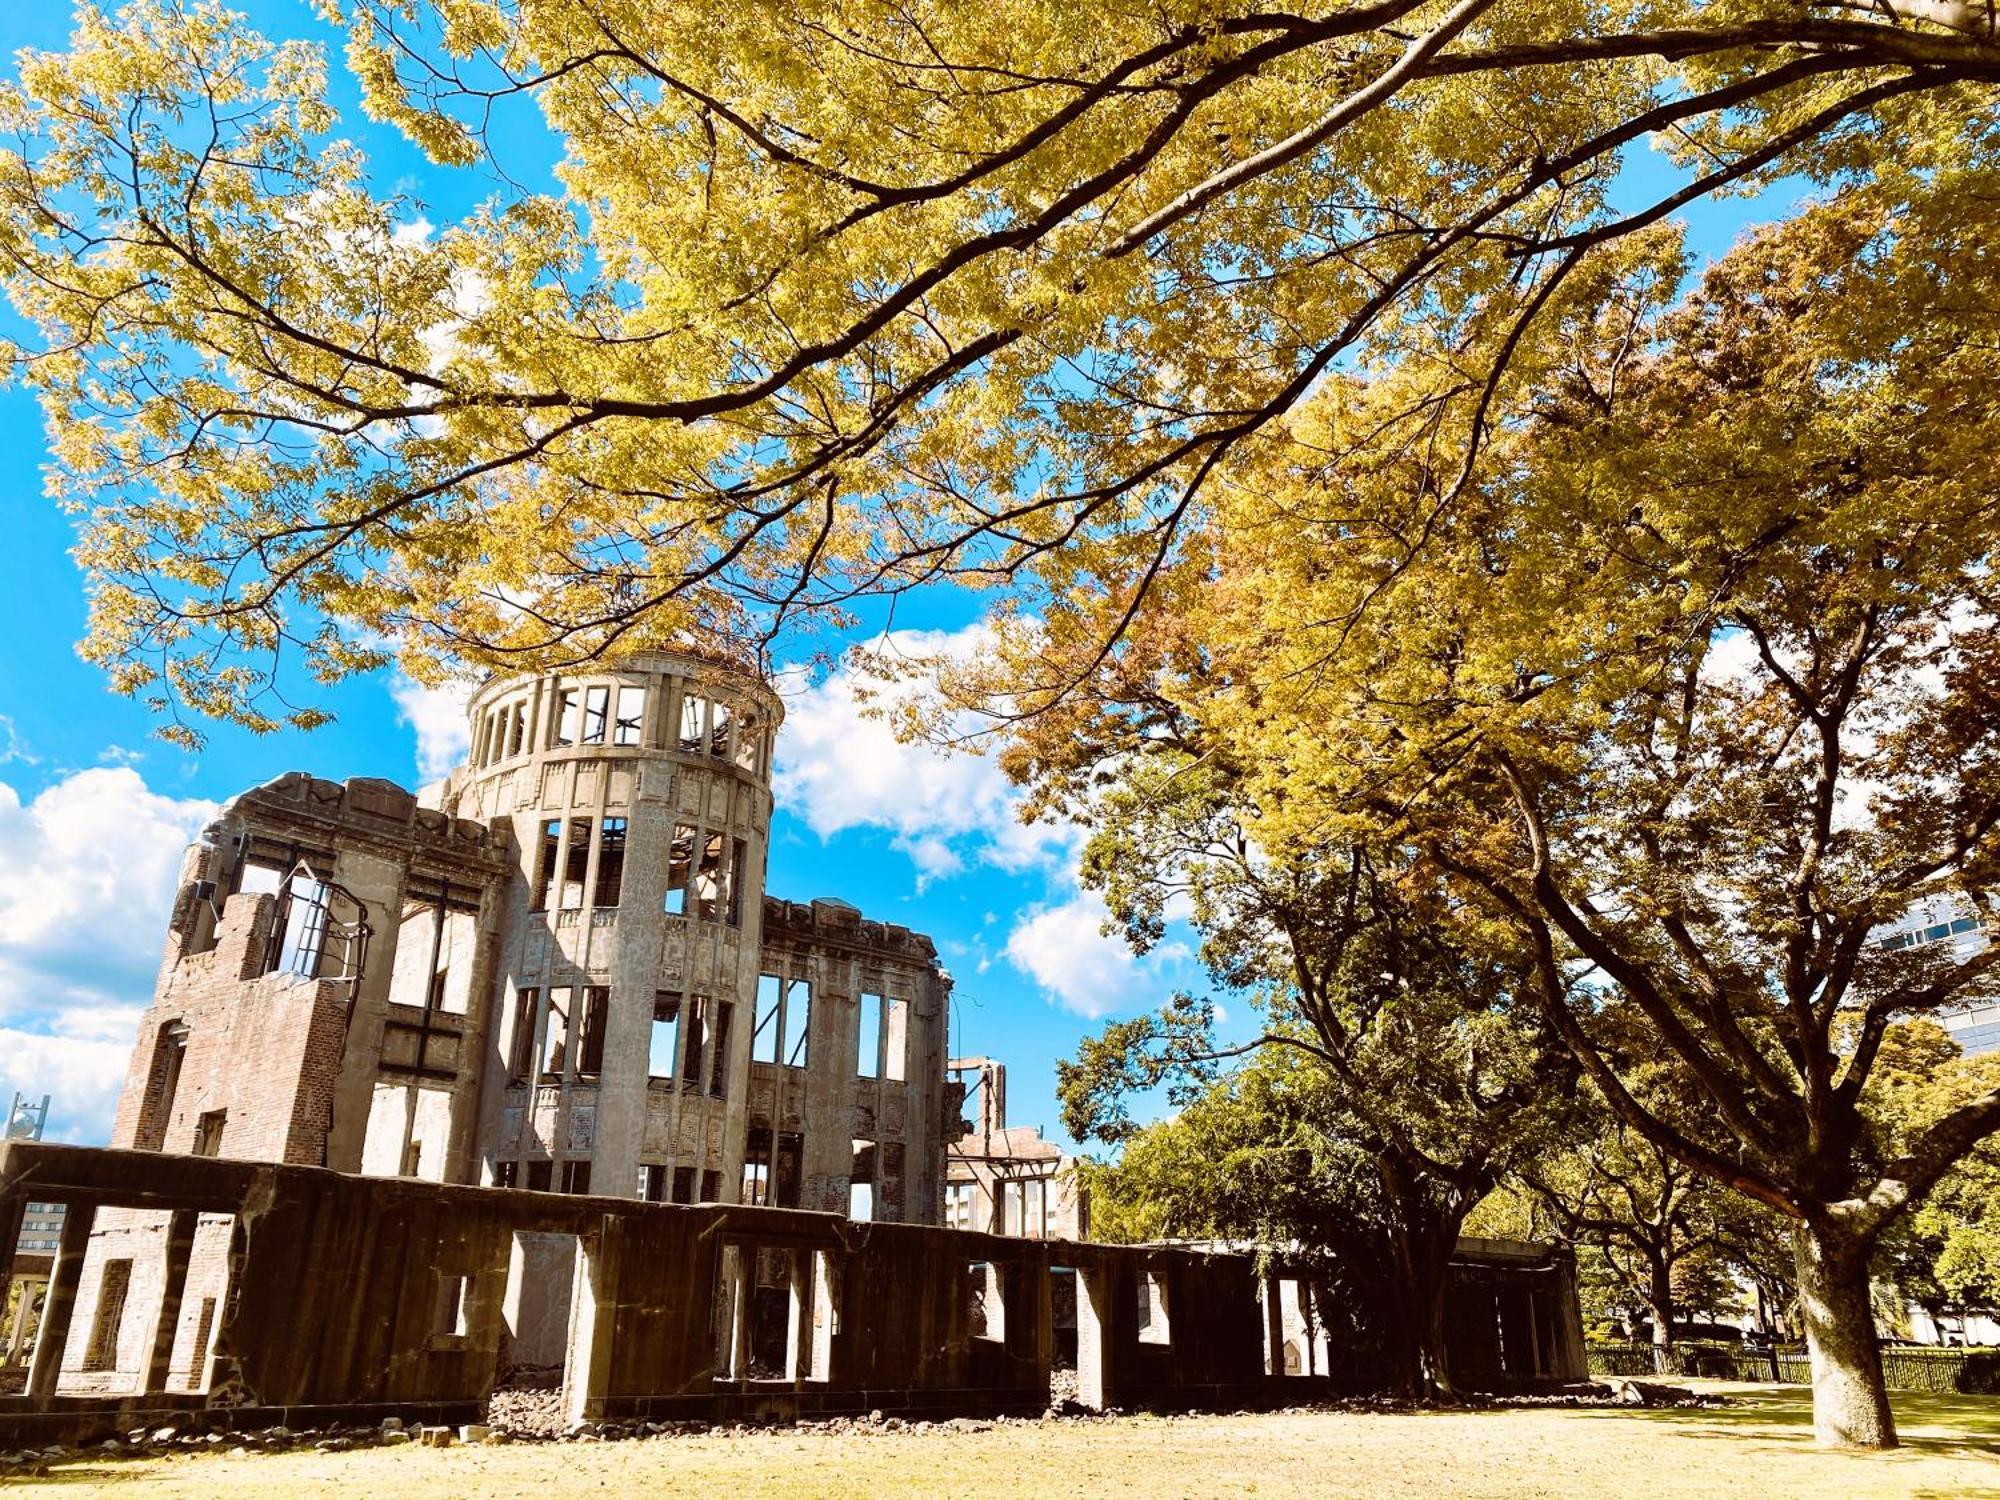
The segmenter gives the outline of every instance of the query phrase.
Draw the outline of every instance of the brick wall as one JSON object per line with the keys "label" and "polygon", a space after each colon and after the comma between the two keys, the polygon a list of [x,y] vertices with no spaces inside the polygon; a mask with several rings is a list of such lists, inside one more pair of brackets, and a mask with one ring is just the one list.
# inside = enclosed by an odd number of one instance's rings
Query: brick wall
{"label": "brick wall", "polygon": [[[339,982],[301,980],[287,973],[259,974],[277,907],[271,895],[240,895],[225,904],[212,949],[183,956],[165,972],[159,993],[143,1019],[120,1101],[112,1143],[178,1152],[193,1152],[202,1114],[222,1110],[225,1117],[220,1155],[313,1165],[321,1162],[345,1037],[347,991]],[[160,1038],[175,1024],[186,1027],[185,1049],[170,1101],[163,1097],[168,1080]]]}

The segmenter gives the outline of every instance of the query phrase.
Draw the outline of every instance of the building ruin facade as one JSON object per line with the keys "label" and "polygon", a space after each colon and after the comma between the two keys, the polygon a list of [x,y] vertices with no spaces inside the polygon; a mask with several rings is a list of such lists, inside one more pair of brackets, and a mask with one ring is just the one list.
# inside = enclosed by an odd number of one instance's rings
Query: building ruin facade
{"label": "building ruin facade", "polygon": [[[385,781],[288,774],[234,798],[186,854],[154,995],[135,1046],[108,1151],[15,1142],[0,1146],[0,1243],[13,1243],[29,1200],[66,1206],[55,1254],[10,1263],[45,1289],[30,1362],[11,1391],[0,1368],[0,1436],[69,1434],[178,1411],[229,1424],[391,1406],[465,1420],[512,1371],[559,1378],[570,1414],[1024,1409],[1047,1401],[1051,1361],[1074,1363],[1087,1402],[1253,1400],[1296,1378],[1366,1382],[1339,1349],[1311,1347],[1311,1281],[1224,1249],[1088,1246],[1086,1209],[1060,1149],[1004,1121],[1004,1066],[948,1056],[950,982],[929,939],[828,898],[792,903],[765,890],[780,701],[754,673],[659,652],[585,673],[494,680],[472,698],[469,760],[421,797]],[[1533,1247],[1467,1263],[1466,1341],[1496,1380],[1582,1375],[1580,1327],[1567,1259]]]}
{"label": "building ruin facade", "polygon": [[188,853],[159,981],[121,1101],[113,1145],[316,1165],[369,1175],[678,1202],[748,1202],[918,1223],[940,1222],[945,1144],[958,1127],[944,1072],[949,986],[929,939],[830,899],[798,904],[766,895],[772,748],[782,705],[757,676],[661,653],[586,675],[495,680],[473,698],[470,759],[422,800],[384,781],[329,783],[296,772],[235,798]]}

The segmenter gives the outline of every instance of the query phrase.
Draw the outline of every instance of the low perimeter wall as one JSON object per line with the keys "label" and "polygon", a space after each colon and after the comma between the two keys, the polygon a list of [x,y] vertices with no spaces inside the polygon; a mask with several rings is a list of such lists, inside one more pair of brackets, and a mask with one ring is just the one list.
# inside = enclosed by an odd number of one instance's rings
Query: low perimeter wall
{"label": "low perimeter wall", "polygon": [[[1013,1239],[925,1226],[859,1223],[831,1214],[726,1205],[685,1206],[353,1176],[305,1167],[17,1142],[0,1145],[0,1244],[14,1244],[27,1200],[68,1205],[62,1244],[50,1268],[11,1267],[25,1294],[41,1296],[40,1333],[17,1394],[0,1395],[0,1447],[89,1438],[162,1422],[300,1426],[394,1414],[436,1421],[475,1421],[535,1330],[561,1318],[564,1404],[572,1419],[665,1416],[760,1419],[861,1411],[959,1415],[1044,1409],[1057,1356],[1076,1365],[1078,1398],[1088,1406],[1203,1406],[1299,1399],[1319,1388],[1366,1379],[1315,1331],[1311,1283],[1264,1271],[1246,1254]],[[1483,1243],[1454,1276],[1454,1343],[1466,1328],[1465,1374],[1499,1383],[1582,1377],[1583,1354],[1569,1263],[1532,1247]]]}

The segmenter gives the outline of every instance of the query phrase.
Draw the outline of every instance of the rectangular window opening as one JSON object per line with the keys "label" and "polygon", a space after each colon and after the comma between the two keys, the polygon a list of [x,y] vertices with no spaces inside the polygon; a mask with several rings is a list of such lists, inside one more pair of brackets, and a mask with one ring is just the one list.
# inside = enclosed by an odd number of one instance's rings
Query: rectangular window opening
{"label": "rectangular window opening", "polygon": [[129,1292],[133,1262],[128,1258],[108,1259],[103,1266],[90,1336],[86,1346],[83,1368],[88,1371],[108,1371],[117,1369],[119,1339]]}
{"label": "rectangular window opening", "polygon": [[724,836],[719,832],[708,832],[701,841],[698,863],[693,873],[695,914],[704,920],[719,921],[724,913]]}
{"label": "rectangular window opening", "polygon": [[773,1131],[767,1126],[756,1126],[748,1131],[739,1202],[754,1206],[766,1206],[772,1202],[773,1154]]}
{"label": "rectangular window opening", "polygon": [[589,986],[584,991],[585,997],[578,1072],[594,1076],[603,1073],[605,1038],[609,1020],[609,988],[604,986]]}
{"label": "rectangular window opening", "polygon": [[993,1342],[1005,1342],[1005,1310],[1001,1268],[990,1262],[972,1262],[967,1267],[966,1286],[968,1297],[968,1326],[973,1339]]}
{"label": "rectangular window opening", "polygon": [[968,1182],[947,1183],[945,1194],[944,1226],[948,1228],[967,1230],[974,1229],[974,1205],[977,1194],[976,1184]]}
{"label": "rectangular window opening", "polygon": [[808,1066],[811,999],[811,983],[805,979],[794,979],[789,982],[784,1009],[783,1057],[786,1066],[800,1068]]}
{"label": "rectangular window opening", "polygon": [[728,1039],[733,1010],[732,1001],[718,1001],[713,1003],[715,1015],[712,1030],[711,1043],[712,1059],[708,1091],[713,1097],[720,1098],[726,1096],[728,1055]]}
{"label": "rectangular window opening", "polygon": [[559,1081],[564,1074],[569,1015],[574,993],[574,988],[557,989],[551,988],[548,993],[541,1072],[545,1081]]}
{"label": "rectangular window opening", "polygon": [[753,1019],[754,1025],[750,1059],[756,1063],[775,1064],[778,1060],[782,986],[782,980],[777,975],[761,974],[758,981]]}
{"label": "rectangular window opening", "polygon": [[204,1112],[198,1116],[192,1154],[204,1157],[219,1157],[227,1118],[227,1110],[218,1109]]}
{"label": "rectangular window opening", "polygon": [[702,1077],[704,1049],[708,1039],[708,1003],[703,997],[689,997],[685,1006],[686,1028],[684,1037],[681,1076],[682,1092],[689,1093],[698,1091]]}
{"label": "rectangular window opening", "polygon": [[283,897],[283,926],[277,964],[279,970],[307,978],[319,977],[330,917],[329,902],[332,894],[326,884],[300,868],[285,882]]}
{"label": "rectangular window opening", "polygon": [[140,1149],[162,1150],[170,1127],[175,1099],[188,1045],[189,1029],[183,1022],[169,1022],[161,1027],[157,1035],[143,1111],[143,1123],[134,1144]]}
{"label": "rectangular window opening", "polygon": [[678,996],[663,992],[656,992],[648,1056],[648,1076],[650,1081],[669,1081],[673,1078],[679,1030],[680,1001]]}
{"label": "rectangular window opening", "polygon": [[882,1077],[894,1081],[905,1081],[907,1074],[908,1029],[909,1003],[900,999],[890,998],[885,1000],[885,1017],[883,1031],[883,1060]]}
{"label": "rectangular window opening", "polygon": [[875,1216],[875,1143],[871,1140],[856,1138],[851,1141],[851,1160],[848,1217],[856,1221],[872,1221]]}
{"label": "rectangular window opening", "polygon": [[641,744],[647,690],[642,686],[621,685],[618,690],[617,705],[613,735],[615,745],[636,746]]}
{"label": "rectangular window opening", "polygon": [[543,822],[538,844],[532,911],[548,911],[558,871],[558,860],[563,821],[559,819],[551,819]]}
{"label": "rectangular window opening", "polygon": [[1150,1344],[1167,1345],[1171,1342],[1165,1279],[1156,1272],[1144,1271],[1136,1279],[1136,1317],[1139,1341]]}
{"label": "rectangular window opening", "polygon": [[880,1074],[882,1030],[882,998],[878,993],[862,992],[858,1003],[857,1076],[865,1078],[877,1078]]}
{"label": "rectangular window opening", "polygon": [[433,1316],[432,1332],[435,1337],[461,1338],[469,1333],[467,1301],[470,1278],[465,1276],[438,1274]]}
{"label": "rectangular window opening", "polygon": [[555,738],[554,743],[560,747],[577,744],[581,723],[580,695],[576,689],[564,689],[559,696]]}
{"label": "rectangular window opening", "polygon": [[698,755],[704,747],[706,732],[707,700],[693,693],[684,693],[681,702],[681,720],[677,743],[681,752]]}
{"label": "rectangular window opening", "polygon": [[779,1132],[777,1139],[774,1173],[774,1197],[776,1205],[781,1207],[798,1208],[802,1203],[803,1161],[803,1134],[798,1132]]}
{"label": "rectangular window opening", "polygon": [[605,743],[608,725],[610,688],[604,686],[592,686],[586,690],[582,722],[581,744],[600,745]]}
{"label": "rectangular window opening", "polygon": [[684,915],[687,910],[687,899],[691,881],[692,865],[698,829],[688,824],[676,824],[669,853],[668,879],[663,908],[665,914]]}
{"label": "rectangular window opening", "polygon": [[725,919],[731,927],[740,927],[747,861],[747,846],[745,840],[738,838],[732,840],[732,851],[725,882]]}
{"label": "rectangular window opening", "polygon": [[540,994],[539,987],[530,986],[518,989],[514,1010],[513,1027],[510,1039],[509,1076],[512,1081],[525,1082],[530,1072],[534,1056],[534,1034],[537,1008]]}
{"label": "rectangular window opening", "polygon": [[620,905],[622,894],[622,877],[626,851],[628,822],[622,817],[603,819],[600,828],[596,886],[592,905],[599,909],[614,908]]}
{"label": "rectangular window opening", "polygon": [[561,1190],[565,1194],[586,1195],[590,1192],[591,1174],[591,1162],[587,1160],[567,1160],[562,1163]]}
{"label": "rectangular window opening", "polygon": [[569,818],[559,898],[559,910],[576,910],[583,906],[593,826],[590,818]]}

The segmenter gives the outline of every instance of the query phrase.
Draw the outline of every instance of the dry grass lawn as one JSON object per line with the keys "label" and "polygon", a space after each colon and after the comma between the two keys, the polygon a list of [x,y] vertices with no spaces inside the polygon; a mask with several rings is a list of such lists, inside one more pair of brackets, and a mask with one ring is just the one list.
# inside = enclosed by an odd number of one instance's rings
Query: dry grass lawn
{"label": "dry grass lawn", "polygon": [[371,1449],[345,1454],[209,1455],[70,1463],[31,1483],[47,1492],[147,1497],[393,1496],[397,1497],[641,1495],[883,1497],[894,1495],[1001,1497],[1101,1496],[1614,1497],[1625,1500],[1723,1496],[1784,1497],[1923,1496],[2000,1499],[2000,1398],[1904,1395],[1896,1400],[1906,1446],[1887,1455],[1834,1455],[1813,1447],[1803,1391],[1715,1386],[1737,1398],[1729,1409],[1645,1412],[1548,1408],[1399,1415],[1325,1413],[999,1425],[977,1432],[901,1432],[835,1435],[777,1430],[746,1435],[583,1444]]}

